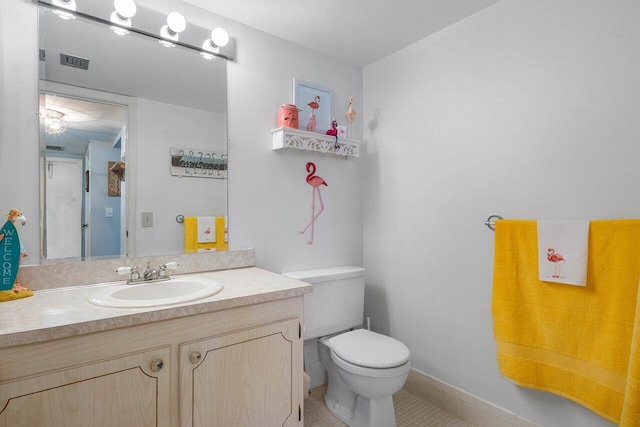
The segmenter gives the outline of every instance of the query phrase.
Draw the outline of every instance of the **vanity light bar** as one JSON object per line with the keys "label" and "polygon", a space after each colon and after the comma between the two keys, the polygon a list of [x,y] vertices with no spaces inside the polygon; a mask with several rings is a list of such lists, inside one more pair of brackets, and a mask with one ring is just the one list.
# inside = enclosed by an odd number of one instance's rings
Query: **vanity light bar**
{"label": "vanity light bar", "polygon": [[[117,27],[123,30],[131,32],[158,40],[159,41],[167,41],[159,35],[133,27],[129,27],[116,22],[91,15],[75,10],[75,11],[53,4],[43,0],[31,0],[38,5],[79,17],[103,24],[112,27]],[[234,60],[232,56],[211,50],[207,50],[202,48],[178,41],[171,41],[172,44],[196,51],[203,55],[213,56],[229,60]]]}

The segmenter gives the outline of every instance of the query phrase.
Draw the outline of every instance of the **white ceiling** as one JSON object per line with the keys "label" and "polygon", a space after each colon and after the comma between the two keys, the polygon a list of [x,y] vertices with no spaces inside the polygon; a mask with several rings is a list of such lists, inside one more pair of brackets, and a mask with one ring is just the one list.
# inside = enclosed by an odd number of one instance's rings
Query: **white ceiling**
{"label": "white ceiling", "polygon": [[320,1],[303,0],[183,0],[183,1],[292,42],[358,66],[364,66],[377,61],[411,44],[437,32],[499,1],[499,0],[327,0]]}

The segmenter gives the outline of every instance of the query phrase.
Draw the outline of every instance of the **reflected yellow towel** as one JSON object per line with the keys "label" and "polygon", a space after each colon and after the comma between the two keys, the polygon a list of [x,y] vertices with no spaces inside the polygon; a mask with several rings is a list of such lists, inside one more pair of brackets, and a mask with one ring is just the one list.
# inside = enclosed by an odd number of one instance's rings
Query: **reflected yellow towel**
{"label": "reflected yellow towel", "polygon": [[197,217],[184,217],[184,232],[185,252],[190,253],[212,251],[224,251],[228,250],[228,242],[225,241],[225,220],[224,216],[215,216],[216,242],[198,243],[198,236]]}
{"label": "reflected yellow towel", "polygon": [[640,271],[640,220],[592,221],[590,225],[587,278],[587,287],[578,287],[539,281],[537,267],[537,237],[535,221],[501,220],[496,223],[493,293],[492,308],[498,363],[502,374],[519,385],[551,392],[568,398],[592,410],[607,419],[626,427],[639,426],[640,336],[640,314],[636,317]]}

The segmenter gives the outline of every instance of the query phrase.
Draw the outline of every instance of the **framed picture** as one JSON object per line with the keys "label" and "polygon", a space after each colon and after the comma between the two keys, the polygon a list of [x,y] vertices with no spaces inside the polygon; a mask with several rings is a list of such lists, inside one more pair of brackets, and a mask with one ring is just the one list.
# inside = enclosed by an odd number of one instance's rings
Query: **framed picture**
{"label": "framed picture", "polygon": [[298,120],[300,129],[324,134],[327,130],[331,128],[331,91],[321,86],[293,78],[293,102],[300,111]]}

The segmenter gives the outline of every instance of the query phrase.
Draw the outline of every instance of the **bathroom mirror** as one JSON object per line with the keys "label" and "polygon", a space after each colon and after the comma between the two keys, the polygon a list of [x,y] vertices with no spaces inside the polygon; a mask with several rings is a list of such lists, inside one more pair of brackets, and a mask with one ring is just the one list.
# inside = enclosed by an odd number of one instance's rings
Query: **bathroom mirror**
{"label": "bathroom mirror", "polygon": [[[181,253],[185,252],[184,225],[176,220],[179,216],[227,216],[227,190],[226,173],[216,175],[176,176],[171,174],[172,152],[179,148],[218,154],[227,158],[227,106],[226,61],[220,58],[203,56],[195,51],[178,46],[168,47],[149,37],[133,33],[117,34],[107,25],[80,17],[67,19],[46,6],[39,6],[40,92],[41,220],[42,251],[41,262],[68,260],[134,257]],[[146,10],[138,6],[138,15],[145,16]],[[53,182],[64,177],[69,181]]]}

